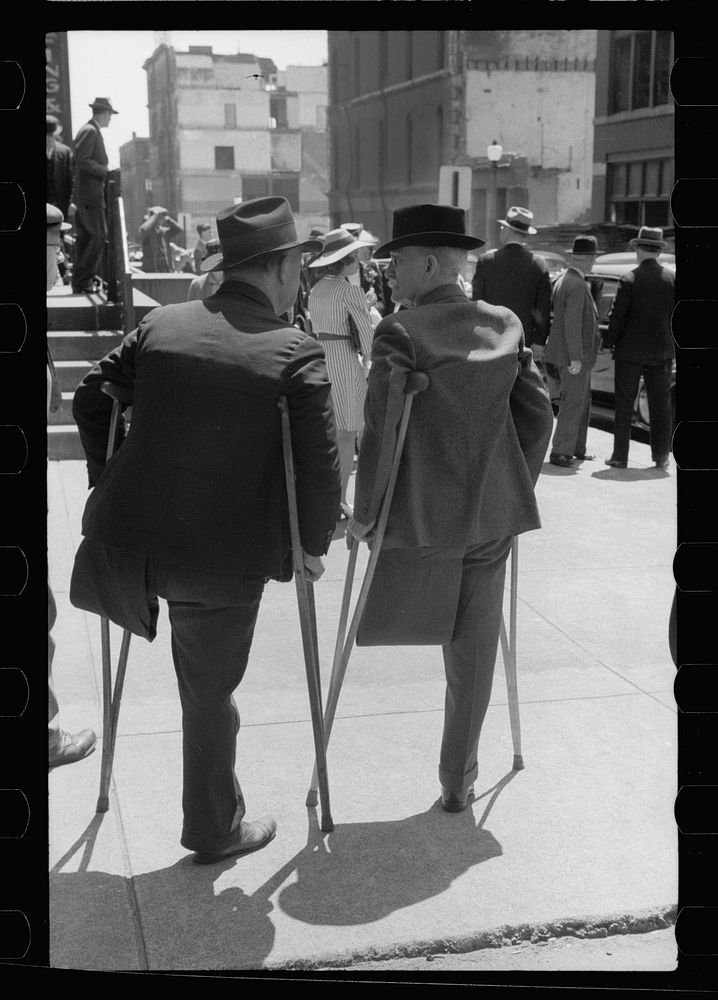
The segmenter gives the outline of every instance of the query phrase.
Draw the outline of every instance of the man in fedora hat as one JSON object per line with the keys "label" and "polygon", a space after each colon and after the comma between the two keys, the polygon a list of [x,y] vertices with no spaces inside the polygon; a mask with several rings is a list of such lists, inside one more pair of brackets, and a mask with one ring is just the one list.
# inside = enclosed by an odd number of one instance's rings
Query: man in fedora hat
{"label": "man in fedora hat", "polygon": [[501,248],[491,250],[479,257],[472,282],[472,299],[505,306],[517,314],[523,326],[525,341],[531,348],[536,359],[540,361],[548,334],[551,298],[551,287],[548,269],[543,260],[532,253],[526,244],[538,231],[533,225],[533,213],[523,207],[513,206],[508,209],[505,219],[498,220]]}
{"label": "man in fedora hat", "polygon": [[627,467],[632,414],[641,374],[645,383],[650,416],[650,446],[655,468],[668,470],[672,427],[670,377],[675,350],[671,329],[671,317],[675,302],[675,273],[658,262],[659,255],[666,245],[661,228],[643,226],[629,244],[635,248],[638,266],[620,279],[615,299],[609,317],[608,340],[615,359],[615,408],[613,453],[606,464],[619,468]]}
{"label": "man in fedora hat", "polygon": [[[245,803],[234,769],[239,716],[232,695],[245,672],[261,595],[268,579],[292,580],[290,533],[284,475],[279,396],[287,397],[291,423],[301,535],[307,578],[318,580],[335,527],[339,502],[338,458],[324,354],[316,340],[280,318],[296,297],[302,251],[320,245],[299,240],[289,204],[283,197],[265,197],[230,206],[216,216],[220,250],[201,263],[204,274],[222,270],[224,281],[214,296],[151,310],[121,345],[95,365],[76,389],[73,411],[87,457],[91,492],[82,521],[84,538],[77,552],[71,582],[71,601],[151,640],[155,634],[159,595],[168,601],[173,653],[183,715],[183,843],[202,864],[260,849],[274,837],[274,820],[244,821]],[[106,379],[133,397],[130,432],[105,467],[105,449],[112,401],[100,389]]]}
{"label": "man in fedora hat", "polygon": [[552,428],[552,408],[516,315],[504,307],[470,301],[457,283],[469,251],[485,242],[466,233],[464,210],[445,205],[416,205],[394,211],[392,239],[377,250],[377,256],[392,256],[386,270],[393,297],[409,307],[385,317],[374,332],[365,415],[365,430],[358,461],[353,517],[348,528],[358,538],[370,538],[387,484],[397,425],[401,416],[407,373],[415,369],[428,374],[429,387],[415,397],[381,552],[357,640],[360,644],[423,643],[442,645],[447,688],[439,768],[443,809],[460,812],[468,806],[478,769],[477,748],[482,723],[489,702],[500,629],[505,566],[514,535],[541,526],[534,491]]}
{"label": "man in fedora hat", "polygon": [[102,257],[107,234],[105,195],[105,182],[108,171],[108,159],[100,129],[109,126],[112,116],[119,113],[112,106],[108,98],[98,97],[90,105],[93,113],[91,119],[81,126],[74,140],[75,172],[74,192],[76,241],[72,283],[72,291],[78,293],[95,291],[95,277],[101,273]]}
{"label": "man in fedora hat", "polygon": [[572,467],[574,459],[581,461],[595,459],[586,449],[590,409],[590,380],[600,344],[597,308],[585,277],[591,270],[596,257],[600,253],[594,236],[576,236],[572,249],[565,251],[569,258],[569,265],[556,281],[553,292],[553,316],[550,333],[543,360],[557,368],[560,382],[559,410],[549,458],[552,464],[565,468]]}

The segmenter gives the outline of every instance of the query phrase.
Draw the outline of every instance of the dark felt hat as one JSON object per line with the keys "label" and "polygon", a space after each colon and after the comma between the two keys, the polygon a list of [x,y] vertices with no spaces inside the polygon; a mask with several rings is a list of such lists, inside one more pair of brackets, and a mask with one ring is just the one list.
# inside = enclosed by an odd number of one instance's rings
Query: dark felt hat
{"label": "dark felt hat", "polygon": [[468,250],[483,246],[486,241],[477,237],[467,235],[465,229],[465,211],[458,207],[430,204],[401,207],[393,212],[393,222],[392,239],[375,250],[375,257],[388,256],[393,250],[409,246],[438,246],[455,247]]}
{"label": "dark felt hat", "polygon": [[284,197],[270,196],[250,200],[224,209],[216,217],[218,237],[222,252],[207,257],[200,263],[200,270],[204,272],[213,270],[226,269],[269,254],[298,247],[308,252],[318,252],[323,248],[319,239],[298,240],[294,218],[288,201]]}
{"label": "dark felt hat", "polygon": [[103,97],[98,97],[89,105],[93,110],[108,111],[112,114],[118,114],[119,112],[113,108],[109,98]]}
{"label": "dark felt hat", "polygon": [[575,236],[573,247],[563,252],[571,254],[598,255],[604,251],[598,249],[596,236]]}

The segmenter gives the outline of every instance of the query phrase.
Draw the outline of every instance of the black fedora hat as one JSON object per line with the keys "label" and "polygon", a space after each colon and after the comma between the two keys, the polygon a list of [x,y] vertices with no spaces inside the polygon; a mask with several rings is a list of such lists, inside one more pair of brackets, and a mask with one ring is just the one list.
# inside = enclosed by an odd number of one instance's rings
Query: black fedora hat
{"label": "black fedora hat", "polygon": [[288,201],[284,197],[270,196],[250,200],[224,209],[216,217],[218,237],[222,252],[207,257],[200,264],[201,272],[226,269],[268,254],[299,247],[308,252],[319,252],[322,248],[322,242],[317,239],[298,240],[294,218]]}
{"label": "black fedora hat", "polygon": [[651,249],[661,249],[667,246],[667,242],[663,239],[663,230],[658,227],[650,227],[644,226],[639,229],[637,236],[629,241],[629,245],[636,247],[645,247]]}
{"label": "black fedora hat", "polygon": [[477,237],[467,235],[465,229],[465,211],[459,207],[431,204],[401,207],[393,212],[393,222],[392,239],[375,250],[375,257],[388,256],[393,250],[409,246],[446,246],[469,250],[483,246],[485,241]]}
{"label": "black fedora hat", "polygon": [[115,109],[113,107],[109,99],[105,97],[97,97],[89,106],[94,110],[108,111],[112,114],[118,114],[119,112]]}
{"label": "black fedora hat", "polygon": [[598,249],[596,236],[575,236],[573,247],[564,251],[566,253],[580,255],[597,255],[604,252]]}

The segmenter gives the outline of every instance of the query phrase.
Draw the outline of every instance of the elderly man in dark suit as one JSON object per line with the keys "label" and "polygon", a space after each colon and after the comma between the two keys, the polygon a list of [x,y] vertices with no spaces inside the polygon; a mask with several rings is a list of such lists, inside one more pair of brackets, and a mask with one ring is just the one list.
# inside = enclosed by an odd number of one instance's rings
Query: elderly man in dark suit
{"label": "elderly man in dark suit", "polygon": [[542,259],[534,255],[526,245],[527,239],[539,232],[533,225],[533,212],[518,206],[508,208],[506,219],[499,219],[501,248],[487,252],[479,257],[472,282],[472,298],[511,309],[521,320],[526,344],[530,346],[535,358],[540,361],[548,335],[551,299],[551,285],[547,266]]}
{"label": "elderly man in dark suit", "polygon": [[[377,256],[392,256],[386,272],[393,298],[408,307],[383,319],[375,331],[365,411],[366,426],[359,456],[351,532],[358,538],[370,538],[386,486],[407,373],[417,369],[429,375],[429,387],[415,397],[380,559],[388,563],[385,576],[396,588],[376,603],[392,610],[399,642],[412,642],[401,618],[430,619],[432,606],[443,608],[433,637],[421,625],[422,638],[414,641],[442,644],[447,687],[439,772],[444,810],[461,812],[469,803],[478,771],[477,752],[480,731],[489,702],[499,636],[506,561],[514,535],[541,526],[534,491],[552,427],[552,408],[516,315],[506,308],[468,300],[457,282],[469,251],[485,241],[466,234],[463,209],[421,204],[394,211],[393,238],[377,251]],[[405,586],[415,594],[414,608],[404,605]]]}
{"label": "elderly man in dark suit", "polygon": [[93,112],[92,118],[79,129],[74,141],[75,168],[74,191],[76,240],[72,284],[72,291],[78,293],[95,291],[95,278],[101,271],[102,256],[107,235],[105,192],[105,182],[108,171],[108,159],[100,130],[109,126],[112,116],[118,113],[107,98],[97,97],[90,106]]}
{"label": "elderly man in dark suit", "polygon": [[[274,837],[274,820],[244,821],[245,803],[234,769],[239,716],[232,695],[244,675],[263,587],[269,578],[291,580],[290,533],[284,477],[279,396],[288,398],[304,563],[308,579],[320,578],[339,509],[338,457],[324,352],[315,339],[279,318],[295,299],[303,249],[321,249],[316,241],[299,241],[287,199],[269,196],[229,207],[216,216],[221,252],[204,260],[203,271],[223,270],[224,280],[218,291],[205,299],[157,308],[83,379],[75,393],[73,411],[88,459],[91,493],[82,519],[83,540],[76,556],[70,598],[78,607],[101,614],[147,638],[154,638],[159,595],[167,600],[172,634],[172,651],[183,711],[184,819],[181,844],[195,852],[198,864],[260,849]],[[104,379],[133,394],[131,431],[103,470],[111,401],[100,389]]]}
{"label": "elderly man in dark suit", "polygon": [[598,252],[596,237],[590,236],[577,236],[568,255],[570,264],[556,281],[553,293],[553,317],[548,343],[543,356],[544,361],[558,368],[560,384],[559,410],[549,460],[552,464],[562,467],[571,467],[574,460],[591,460],[596,457],[586,451],[590,409],[591,371],[595,363],[600,343],[597,308],[584,276],[591,271]]}
{"label": "elderly man in dark suit", "polygon": [[645,383],[650,415],[650,446],[655,468],[668,470],[672,424],[670,389],[670,375],[675,351],[671,328],[671,317],[675,301],[673,272],[659,263],[657,258],[666,245],[661,228],[644,226],[630,243],[635,248],[638,266],[621,278],[609,318],[608,341],[615,359],[615,409],[613,454],[605,464],[619,468],[627,468],[632,414],[641,374]]}

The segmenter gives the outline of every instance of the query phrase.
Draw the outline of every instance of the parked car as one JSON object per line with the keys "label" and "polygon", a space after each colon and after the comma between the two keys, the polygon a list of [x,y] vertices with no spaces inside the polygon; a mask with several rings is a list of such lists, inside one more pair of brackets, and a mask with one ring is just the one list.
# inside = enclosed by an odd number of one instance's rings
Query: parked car
{"label": "parked car", "polygon": [[536,250],[530,247],[532,253],[536,256],[541,258],[546,264],[548,268],[550,278],[552,282],[565,270],[568,265],[567,259],[561,254],[552,251]]}
{"label": "parked car", "polygon": [[[618,287],[619,279],[637,266],[635,252],[625,252],[601,255],[596,258],[593,269],[586,277],[592,289],[598,310],[601,344],[596,362],[591,372],[591,388],[592,400],[597,406],[613,409],[615,402],[615,368],[614,361],[607,343],[608,319]],[[632,415],[634,425],[647,429],[650,423],[645,385],[641,377]],[[675,254],[663,252],[658,258],[659,263],[675,271]],[[672,411],[675,419],[675,395],[676,367],[674,359],[671,378],[671,399]]]}

